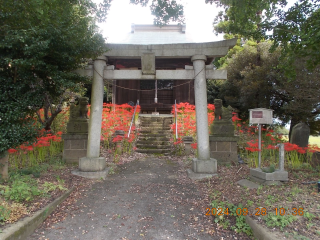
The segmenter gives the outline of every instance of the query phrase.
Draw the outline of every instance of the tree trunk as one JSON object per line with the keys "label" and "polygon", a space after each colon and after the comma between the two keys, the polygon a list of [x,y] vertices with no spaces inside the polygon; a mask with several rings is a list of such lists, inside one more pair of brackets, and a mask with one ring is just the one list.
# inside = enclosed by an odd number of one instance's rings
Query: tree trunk
{"label": "tree trunk", "polygon": [[[59,104],[56,109],[52,114],[50,118],[46,119],[45,120],[45,124],[44,129],[48,131],[52,130],[51,129],[51,126],[53,121],[58,114],[62,111],[62,106]],[[48,111],[49,111],[49,108],[45,109]]]}

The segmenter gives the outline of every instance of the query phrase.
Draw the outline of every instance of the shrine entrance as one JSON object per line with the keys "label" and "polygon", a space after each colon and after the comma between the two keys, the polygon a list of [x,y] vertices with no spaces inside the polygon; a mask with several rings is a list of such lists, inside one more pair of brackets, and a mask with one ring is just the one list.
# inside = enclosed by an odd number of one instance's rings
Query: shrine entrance
{"label": "shrine entrance", "polygon": [[[140,104],[142,113],[149,113],[157,111],[161,114],[162,113],[170,113],[173,103],[174,105],[173,84],[174,84],[173,80],[140,80]],[[155,103],[155,98],[157,98],[157,103]]]}
{"label": "shrine entrance", "polygon": [[[210,158],[209,133],[208,124],[206,79],[227,79],[227,74],[226,70],[215,70],[212,61],[217,57],[225,56],[230,48],[236,44],[236,39],[232,39],[217,42],[200,43],[168,44],[135,45],[131,44],[108,44],[107,46],[110,50],[101,56],[94,60],[93,65],[79,71],[80,75],[93,76],[92,86],[91,113],[90,117],[87,150],[87,156],[79,159],[79,170],[83,175],[95,173],[95,177],[101,177],[106,166],[105,159],[100,156],[100,141],[103,104],[103,95],[104,81],[112,81],[114,88],[119,87],[121,83],[139,83],[139,86],[123,86],[122,89],[139,95],[132,96],[132,101],[140,100],[141,109],[144,103],[154,102],[151,111],[159,103],[168,104],[170,111],[174,99],[181,103],[183,98],[190,98],[193,91],[196,110],[197,151],[198,155],[192,162],[192,168],[190,174],[199,174],[203,177],[217,172],[217,163],[215,159]],[[186,65],[168,68],[160,62],[167,63],[182,62]],[[136,66],[124,65],[119,63],[127,63],[125,62],[136,63]],[[113,100],[119,97],[129,96],[124,94],[118,94],[121,96],[113,96]],[[160,88],[170,88],[157,91],[159,85]],[[158,93],[163,94],[161,101]],[[113,93],[119,93],[114,90]]]}

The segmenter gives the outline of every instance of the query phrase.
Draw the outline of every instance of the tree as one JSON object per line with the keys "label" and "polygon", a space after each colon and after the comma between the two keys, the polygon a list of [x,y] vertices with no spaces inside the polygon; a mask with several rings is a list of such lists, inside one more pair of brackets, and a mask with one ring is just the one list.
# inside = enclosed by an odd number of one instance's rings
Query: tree
{"label": "tree", "polygon": [[294,62],[296,58],[301,58],[307,60],[307,67],[312,70],[320,63],[320,48],[319,44],[320,38],[319,34],[320,18],[320,0],[299,0],[291,7],[286,10],[287,1],[283,0],[243,0],[239,1],[223,0],[218,1],[212,0],[205,1],[211,3],[215,2],[220,5],[225,7],[225,13],[221,12],[217,18],[215,29],[217,33],[223,32],[227,34],[238,34],[247,39],[253,39],[259,41],[265,39],[273,40],[273,50],[280,46],[282,47],[282,57],[286,58],[286,65],[282,66],[285,69],[288,76],[293,78],[295,77]]}
{"label": "tree", "polygon": [[227,104],[237,108],[240,112],[242,118],[247,119],[248,117],[248,109],[261,107],[268,108],[270,107],[270,100],[272,95],[274,95],[273,83],[278,76],[276,67],[278,62],[273,60],[277,59],[277,57],[274,53],[272,59],[266,50],[270,47],[269,43],[265,42],[258,44],[255,42],[248,42],[241,51],[236,51],[236,53],[228,58],[220,61],[222,65],[228,70],[228,79],[221,86],[220,93],[224,98]]}
{"label": "tree", "polygon": [[[73,70],[80,68],[91,58],[95,58],[106,51],[104,38],[97,31],[95,20],[101,20],[105,18],[110,1],[106,0],[98,6],[89,0],[14,0],[10,1],[0,0],[0,56],[0,153],[4,153],[7,149],[16,147],[25,142],[32,142],[37,135],[38,126],[35,122],[35,112],[44,106],[52,110],[52,117],[61,111],[59,107],[53,108],[52,103],[58,100],[67,89],[76,90],[87,79],[76,74]],[[53,120],[48,117],[48,121]]]}
{"label": "tree", "polygon": [[241,51],[239,49],[232,55],[227,58],[220,59],[220,65],[224,66],[228,72],[228,79],[219,86],[219,92],[218,97],[224,99],[227,105],[237,108],[240,112],[241,119],[248,119],[248,109],[261,107],[273,109],[275,117],[279,118],[285,124],[291,121],[291,129],[297,123],[301,121],[305,122],[310,125],[314,132],[319,130],[319,125],[317,121],[317,116],[320,112],[319,107],[320,88],[319,87],[320,68],[316,68],[312,71],[308,70],[304,59],[296,59],[294,65],[297,77],[289,82],[284,72],[280,66],[280,56],[283,50],[279,47],[272,52],[268,51],[273,44],[269,42],[262,42],[258,44],[248,40]]}
{"label": "tree", "polygon": [[305,59],[297,58],[293,64],[295,72],[296,78],[293,80],[288,81],[284,81],[283,85],[277,87],[277,91],[284,95],[289,100],[285,102],[282,108],[281,114],[278,114],[278,118],[286,122],[290,121],[290,126],[289,137],[291,137],[292,129],[296,124],[300,122],[304,122],[308,124],[310,128],[312,135],[318,135],[320,128],[320,122],[318,117],[320,113],[320,105],[319,101],[320,97],[320,66],[315,67],[312,71],[309,70]]}
{"label": "tree", "polygon": [[[45,111],[43,120],[38,113],[38,119],[45,128],[49,129],[54,118],[61,110],[61,102],[67,89],[71,91],[77,91],[87,79],[78,75],[72,71],[85,65],[89,59],[93,59],[106,51],[103,37],[98,32],[95,21],[105,21],[111,0],[104,0],[98,6],[91,0],[14,0],[10,1],[0,0],[0,117],[0,153],[4,153],[9,148],[14,148],[25,142],[32,142],[37,135],[38,126],[34,118],[36,111],[43,107]],[[172,20],[183,24],[183,6],[174,1],[153,0],[150,8],[155,17],[155,24],[160,25],[166,24]],[[146,5],[149,0],[130,0],[131,3]]]}
{"label": "tree", "polygon": [[[151,14],[154,15],[154,24],[160,26],[167,25],[170,21],[177,22],[180,24],[183,24],[185,19],[184,18],[183,4],[178,4],[176,0],[152,0],[152,2],[150,6]],[[147,6],[149,2],[149,0],[130,0],[130,3],[135,4],[140,4],[143,6]]]}

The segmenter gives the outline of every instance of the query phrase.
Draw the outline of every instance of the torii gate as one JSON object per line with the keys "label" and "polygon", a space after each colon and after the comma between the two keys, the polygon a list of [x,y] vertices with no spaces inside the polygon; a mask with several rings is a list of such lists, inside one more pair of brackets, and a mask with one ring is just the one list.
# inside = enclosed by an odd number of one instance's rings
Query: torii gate
{"label": "torii gate", "polygon": [[[226,70],[213,70],[213,65],[204,65],[208,58],[212,58],[225,56],[230,48],[236,44],[236,39],[205,43],[164,44],[158,45],[107,44],[107,48],[111,50],[94,60],[93,66],[89,66],[85,69],[77,71],[82,75],[93,76],[91,100],[91,116],[89,122],[89,128],[87,150],[87,156],[79,159],[79,171],[84,176],[90,175],[98,178],[103,177],[107,174],[105,170],[106,162],[104,158],[100,156],[100,141],[103,105],[103,99],[104,79],[111,80],[148,80],[152,79],[175,80],[194,80],[196,115],[198,158],[193,160],[192,172],[199,175],[214,174],[217,170],[217,164],[215,159],[210,158],[209,135],[207,111],[207,94],[206,79],[227,79],[227,74]],[[185,66],[185,69],[179,70],[156,70],[155,61],[156,58],[190,58],[193,66]],[[114,65],[107,65],[108,58],[117,59],[141,59],[142,70],[115,70]]]}

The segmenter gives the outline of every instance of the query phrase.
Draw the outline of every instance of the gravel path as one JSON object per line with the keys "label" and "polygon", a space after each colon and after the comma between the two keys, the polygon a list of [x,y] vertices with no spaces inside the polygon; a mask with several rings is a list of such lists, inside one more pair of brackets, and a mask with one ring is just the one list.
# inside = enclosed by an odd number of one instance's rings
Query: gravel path
{"label": "gravel path", "polygon": [[177,164],[168,160],[149,157],[121,165],[117,173],[108,177],[105,181],[101,181],[93,185],[92,188],[87,190],[84,197],[79,200],[76,204],[75,210],[71,212],[65,220],[52,225],[48,228],[43,227],[37,230],[28,239],[70,240],[75,239],[101,240],[126,239],[211,239],[234,239],[232,238],[223,238],[216,235],[212,236],[205,232],[197,223],[204,221],[208,221],[204,215],[202,210],[195,207],[197,202],[201,197],[195,186],[191,180],[181,179],[181,172]]}

